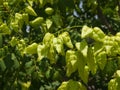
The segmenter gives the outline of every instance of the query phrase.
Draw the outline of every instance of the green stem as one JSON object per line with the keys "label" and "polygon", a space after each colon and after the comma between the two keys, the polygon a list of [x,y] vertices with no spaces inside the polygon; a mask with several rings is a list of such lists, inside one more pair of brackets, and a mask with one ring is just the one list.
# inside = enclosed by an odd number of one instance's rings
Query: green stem
{"label": "green stem", "polygon": [[55,34],[65,31],[76,28],[80,28],[84,26],[71,26],[73,27],[68,27],[61,29],[58,31],[53,34]]}

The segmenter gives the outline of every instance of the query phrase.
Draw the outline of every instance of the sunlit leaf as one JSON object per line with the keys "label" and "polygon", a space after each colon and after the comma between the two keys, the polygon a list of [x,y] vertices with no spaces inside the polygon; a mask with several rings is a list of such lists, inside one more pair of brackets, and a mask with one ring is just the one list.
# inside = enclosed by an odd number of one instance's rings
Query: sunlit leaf
{"label": "sunlit leaf", "polygon": [[93,29],[85,25],[86,26],[83,26],[81,34],[81,37],[84,38],[88,37],[92,34],[93,30]]}
{"label": "sunlit leaf", "polygon": [[20,67],[20,64],[17,58],[14,53],[12,53],[11,58],[14,62],[13,68],[14,67],[16,69]]}
{"label": "sunlit leaf", "polygon": [[30,54],[36,54],[37,52],[37,48],[38,44],[36,43],[32,43],[32,44],[26,47],[24,52]]}

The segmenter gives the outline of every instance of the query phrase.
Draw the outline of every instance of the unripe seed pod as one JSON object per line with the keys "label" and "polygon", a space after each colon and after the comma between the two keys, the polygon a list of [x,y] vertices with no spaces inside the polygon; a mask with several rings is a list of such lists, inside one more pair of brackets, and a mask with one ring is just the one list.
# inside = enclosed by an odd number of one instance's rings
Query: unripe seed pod
{"label": "unripe seed pod", "polygon": [[38,26],[43,22],[44,18],[42,17],[37,17],[37,18],[30,22],[30,24],[34,27]]}
{"label": "unripe seed pod", "polygon": [[26,12],[31,15],[36,16],[37,16],[37,14],[31,6],[27,6],[25,9]]}
{"label": "unripe seed pod", "polygon": [[45,13],[49,15],[50,15],[54,12],[53,8],[49,7],[48,6],[45,10]]}

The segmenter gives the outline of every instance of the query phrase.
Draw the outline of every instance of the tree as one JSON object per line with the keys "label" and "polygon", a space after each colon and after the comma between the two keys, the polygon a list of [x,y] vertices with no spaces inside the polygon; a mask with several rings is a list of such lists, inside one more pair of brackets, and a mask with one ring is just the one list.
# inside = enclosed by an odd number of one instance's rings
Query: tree
{"label": "tree", "polygon": [[69,90],[84,90],[101,89],[118,90],[120,81],[119,82],[120,74],[119,70],[120,68],[120,45],[119,47],[120,41],[119,25],[120,21],[120,1],[118,0],[114,1],[114,0],[61,0],[0,0],[0,86],[2,90],[8,90],[6,89],[15,90]]}

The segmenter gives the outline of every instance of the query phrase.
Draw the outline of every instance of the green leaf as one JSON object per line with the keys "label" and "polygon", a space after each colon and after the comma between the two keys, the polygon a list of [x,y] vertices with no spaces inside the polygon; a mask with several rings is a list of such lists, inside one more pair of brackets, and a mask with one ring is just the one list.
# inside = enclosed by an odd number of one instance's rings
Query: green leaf
{"label": "green leaf", "polygon": [[106,64],[104,69],[104,73],[108,74],[110,76],[111,75],[112,76],[118,68],[117,67],[117,63],[113,60],[111,60],[107,59],[109,60]]}
{"label": "green leaf", "polygon": [[94,42],[94,47],[93,45],[94,50],[93,48],[94,55],[96,55],[105,49],[104,46],[104,44],[100,42]]}
{"label": "green leaf", "polygon": [[2,58],[0,58],[0,68],[3,72],[4,70],[5,72],[6,66]]}
{"label": "green leaf", "polygon": [[58,14],[56,14],[52,16],[52,19],[55,24],[58,28],[61,28],[63,26],[63,22],[61,16]]}
{"label": "green leaf", "polygon": [[33,61],[32,60],[25,63],[25,67],[26,69],[29,68],[33,65]]}
{"label": "green leaf", "polygon": [[25,69],[26,70],[26,74],[28,74],[28,75],[34,72],[36,68],[35,64],[34,66],[29,67],[31,68]]}
{"label": "green leaf", "polygon": [[48,69],[45,74],[45,75],[47,79],[50,78],[51,74],[51,70],[49,69]]}

